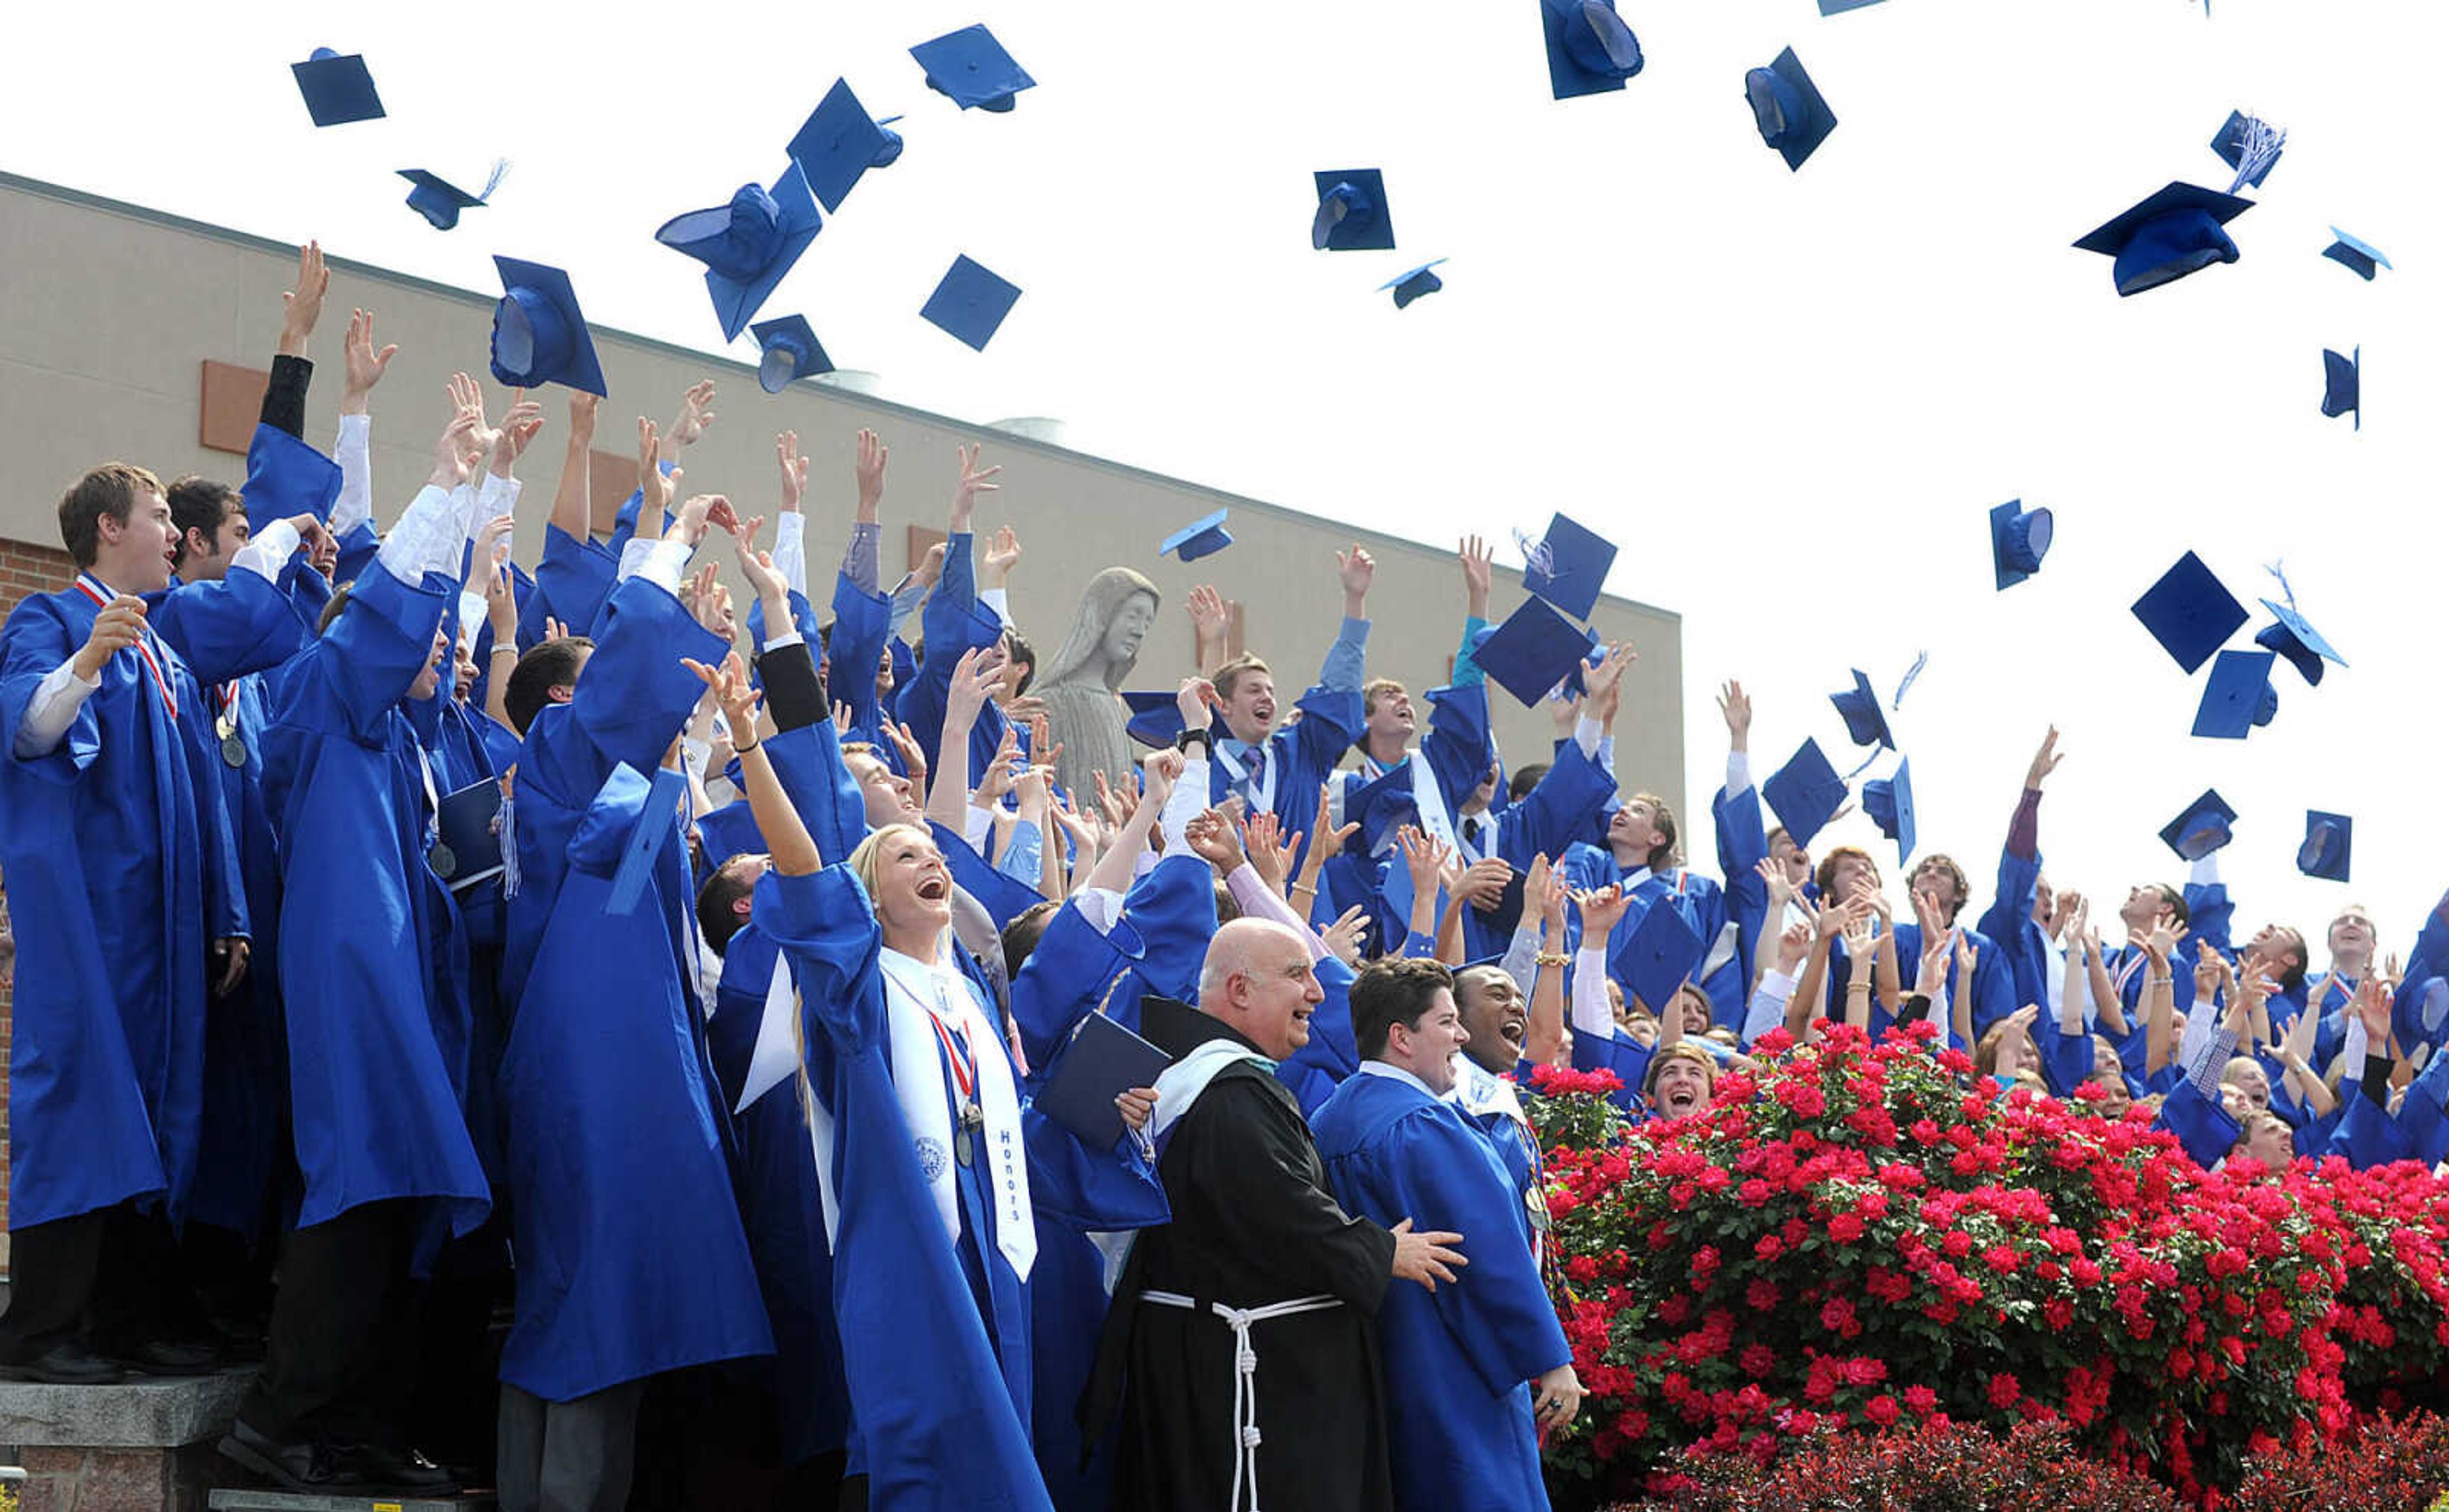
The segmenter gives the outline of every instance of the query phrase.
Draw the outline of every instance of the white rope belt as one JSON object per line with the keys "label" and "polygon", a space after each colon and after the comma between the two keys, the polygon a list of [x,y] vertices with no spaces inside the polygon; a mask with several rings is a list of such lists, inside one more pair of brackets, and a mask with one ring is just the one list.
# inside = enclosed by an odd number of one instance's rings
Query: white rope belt
{"label": "white rope belt", "polygon": [[[1260,1512],[1256,1454],[1263,1438],[1258,1424],[1255,1375],[1258,1360],[1249,1330],[1254,1324],[1277,1318],[1341,1307],[1340,1299],[1327,1295],[1315,1295],[1246,1309],[1235,1308],[1220,1302],[1210,1304],[1210,1311],[1227,1324],[1235,1335],[1235,1385],[1234,1427],[1236,1455],[1235,1479],[1229,1507],[1232,1512],[1243,1512],[1242,1489],[1245,1480],[1249,1488],[1248,1512]],[[1142,1300],[1195,1312],[1198,1305],[1191,1297],[1168,1292],[1150,1290],[1141,1292]]]}

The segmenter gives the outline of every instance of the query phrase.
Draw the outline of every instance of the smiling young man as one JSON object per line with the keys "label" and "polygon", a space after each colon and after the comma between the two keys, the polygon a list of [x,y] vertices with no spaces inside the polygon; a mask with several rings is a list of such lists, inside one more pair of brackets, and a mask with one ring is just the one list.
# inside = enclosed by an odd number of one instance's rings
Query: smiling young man
{"label": "smiling young man", "polygon": [[1363,1062],[1316,1115],[1317,1140],[1333,1190],[1347,1210],[1388,1226],[1410,1222],[1474,1235],[1473,1264],[1443,1288],[1393,1291],[1379,1312],[1386,1375],[1388,1437],[1397,1505],[1477,1511],[1547,1507],[1539,1459],[1540,1433],[1571,1423],[1583,1395],[1568,1345],[1533,1257],[1530,1223],[1513,1178],[1483,1135],[1450,1100],[1470,1033],[1455,1002],[1450,972],[1435,962],[1396,958],[1373,962],[1356,978],[1351,994],[1354,1031]]}

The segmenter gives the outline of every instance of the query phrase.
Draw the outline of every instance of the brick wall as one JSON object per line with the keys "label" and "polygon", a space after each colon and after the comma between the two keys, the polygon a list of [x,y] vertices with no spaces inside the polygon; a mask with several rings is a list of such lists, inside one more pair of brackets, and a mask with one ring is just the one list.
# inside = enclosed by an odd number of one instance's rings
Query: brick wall
{"label": "brick wall", "polygon": [[[73,577],[73,564],[66,552],[56,547],[0,539],[0,619],[31,593],[55,591],[67,586]],[[13,960],[9,976],[0,976],[0,1064],[5,1064],[11,1049]],[[7,1216],[7,1171],[5,1139],[8,1108],[7,1078],[0,1076],[0,1231],[5,1231]],[[7,1266],[7,1237],[0,1232],[0,1269]],[[0,909],[5,909],[5,878],[0,878]],[[0,929],[6,928],[6,919],[0,919]]]}

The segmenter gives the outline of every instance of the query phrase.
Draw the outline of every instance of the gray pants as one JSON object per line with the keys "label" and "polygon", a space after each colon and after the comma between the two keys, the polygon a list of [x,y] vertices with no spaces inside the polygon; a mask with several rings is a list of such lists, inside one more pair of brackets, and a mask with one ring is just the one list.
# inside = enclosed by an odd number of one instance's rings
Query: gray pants
{"label": "gray pants", "polygon": [[547,1402],[505,1382],[501,1386],[497,1450],[498,1504],[502,1512],[621,1512],[627,1502],[633,1475],[636,1416],[646,1382],[642,1378],[564,1403]]}

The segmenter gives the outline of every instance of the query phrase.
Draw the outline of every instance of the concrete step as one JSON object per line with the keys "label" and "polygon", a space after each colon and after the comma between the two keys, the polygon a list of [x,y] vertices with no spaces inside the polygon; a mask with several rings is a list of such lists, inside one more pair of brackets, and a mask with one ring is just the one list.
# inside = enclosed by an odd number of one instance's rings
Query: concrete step
{"label": "concrete step", "polygon": [[475,1492],[446,1499],[372,1498],[337,1495],[302,1495],[279,1491],[223,1487],[210,1490],[207,1505],[212,1509],[232,1512],[492,1512],[497,1504],[492,1492]]}

